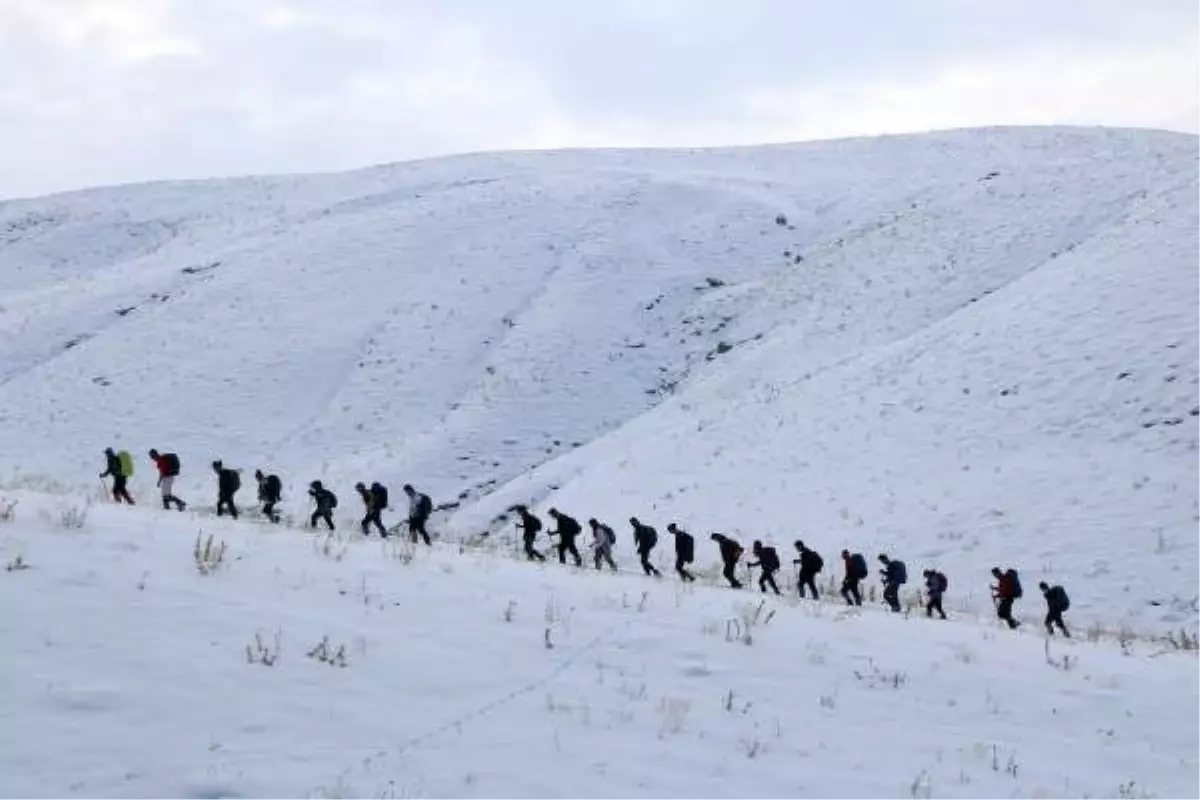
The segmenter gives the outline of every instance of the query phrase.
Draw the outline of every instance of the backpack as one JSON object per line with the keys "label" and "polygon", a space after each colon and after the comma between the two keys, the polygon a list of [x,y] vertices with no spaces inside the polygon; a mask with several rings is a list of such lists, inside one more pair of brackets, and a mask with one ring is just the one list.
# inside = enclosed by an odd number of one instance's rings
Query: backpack
{"label": "backpack", "polygon": [[1020,582],[1017,570],[1010,568],[1005,574],[1006,579],[1008,580],[1011,592],[1012,599],[1020,599],[1023,595],[1023,591]]}
{"label": "backpack", "polygon": [[272,474],[266,478],[265,485],[268,495],[275,498],[279,498],[281,495],[281,481],[277,475]]}
{"label": "backpack", "polygon": [[890,563],[893,568],[889,570],[897,584],[905,584],[907,581],[907,572],[905,562],[898,560],[892,560]]}
{"label": "backpack", "polygon": [[231,469],[226,470],[228,477],[231,494],[237,492],[241,486],[240,471]]}
{"label": "backpack", "polygon": [[422,494],[419,498],[417,505],[417,515],[424,517],[430,515],[432,512],[432,501],[428,495]]}
{"label": "backpack", "polygon": [[780,569],[780,561],[776,550],[772,547],[762,548],[760,559],[761,567],[766,571],[774,571]]}
{"label": "backpack", "polygon": [[166,476],[170,477],[179,476],[180,464],[178,456],[174,453],[168,453],[163,455],[163,459],[165,466],[165,472]]}
{"label": "backpack", "polygon": [[642,526],[641,531],[643,538],[643,545],[644,549],[648,550],[652,549],[656,546],[658,537],[657,532],[652,526]]}
{"label": "backpack", "polygon": [[607,526],[603,526],[603,532],[610,545],[615,545],[617,537],[615,533],[612,528]]}
{"label": "backpack", "polygon": [[336,508],[338,504],[338,500],[336,495],[333,491],[326,490],[326,496],[328,503],[330,509]]}
{"label": "backpack", "polygon": [[134,472],[134,463],[131,455],[127,450],[123,450],[117,453],[117,457],[122,476],[127,478],[133,476]]}
{"label": "backpack", "polygon": [[387,508],[389,504],[388,492],[387,488],[381,485],[373,486],[371,492],[374,504],[376,509],[382,510]]}
{"label": "backpack", "polygon": [[812,570],[811,570],[814,574],[822,571],[824,564],[822,557],[814,551],[809,550],[811,562]]}
{"label": "backpack", "polygon": [[1060,586],[1054,586],[1047,595],[1056,602],[1057,606],[1060,611],[1067,611],[1070,607],[1070,600],[1065,590]]}
{"label": "backpack", "polygon": [[849,565],[850,569],[850,576],[856,579],[864,579],[868,577],[868,570],[864,556],[860,553],[851,554]]}
{"label": "backpack", "polygon": [[934,574],[935,585],[940,593],[945,593],[948,588],[948,579],[941,571]]}
{"label": "backpack", "polygon": [[677,553],[686,561],[690,563],[694,558],[694,540],[692,536],[684,533],[680,533],[675,535],[677,536]]}

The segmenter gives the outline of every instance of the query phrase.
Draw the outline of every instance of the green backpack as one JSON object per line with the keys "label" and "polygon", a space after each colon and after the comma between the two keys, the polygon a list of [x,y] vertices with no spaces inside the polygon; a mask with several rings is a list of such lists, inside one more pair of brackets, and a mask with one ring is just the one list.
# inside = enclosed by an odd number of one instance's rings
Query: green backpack
{"label": "green backpack", "polygon": [[116,455],[119,463],[122,475],[127,478],[133,476],[134,472],[134,462],[130,452],[123,450]]}

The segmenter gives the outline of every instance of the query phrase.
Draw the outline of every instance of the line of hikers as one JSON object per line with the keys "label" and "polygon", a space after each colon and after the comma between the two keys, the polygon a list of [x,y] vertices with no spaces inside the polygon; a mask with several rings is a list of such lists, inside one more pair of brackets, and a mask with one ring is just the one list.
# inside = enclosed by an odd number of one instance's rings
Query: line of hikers
{"label": "line of hikers", "polygon": [[[1013,603],[1024,595],[1017,570],[994,567],[991,574],[998,580],[991,588],[998,617],[1015,630],[1021,623],[1012,617]],[[575,541],[583,529],[577,519],[551,507],[547,513],[557,524],[547,535],[558,540],[556,545],[559,562],[565,564],[568,554],[579,567],[583,562]],[[815,577],[824,569],[824,559],[800,539],[793,543],[798,556],[791,562],[799,568],[797,585],[799,596],[804,599],[807,589],[814,600],[820,599]],[[843,549],[841,553],[844,568],[840,594],[849,605],[861,606],[863,598],[858,585],[870,575],[864,555]],[[781,594],[774,577],[782,565],[777,549],[755,540],[750,548],[755,560],[746,562],[748,567],[760,569],[758,584],[762,592]],[[899,588],[908,581],[906,563],[879,553],[883,598],[893,612],[900,612]],[[613,572],[618,571],[612,553],[617,539],[612,527],[591,517],[587,522],[591,530],[593,563],[598,571],[606,564]],[[517,515],[516,526],[521,535],[526,558],[543,563],[546,556],[535,548],[536,539],[544,524],[526,505],[518,504],[507,509]],[[631,516],[629,522],[642,569],[647,576],[662,577],[649,559],[659,539],[655,528]],[[1063,587],[1039,582],[1047,607],[1045,627],[1053,635],[1055,625],[1066,637],[1070,636],[1062,616],[1071,604]],[[722,575],[735,590],[743,586],[736,576],[736,568],[745,551],[739,541],[720,533],[712,533],[709,538],[717,544],[723,567]],[[675,539],[675,571],[685,583],[696,579],[688,567],[695,559],[695,539],[672,521],[666,529]],[[926,617],[932,617],[935,612],[944,620],[943,597],[948,588],[948,579],[942,571],[927,568],[923,571]]]}
{"label": "line of hikers", "polygon": [[[150,449],[148,454],[158,473],[157,486],[160,490],[163,509],[184,511],[188,504],[174,494],[174,483],[181,471],[178,454]],[[382,520],[382,513],[390,508],[387,488],[375,481],[368,487],[361,481],[354,486],[364,503],[365,515],[360,523],[361,532],[368,536],[372,525],[384,539],[390,535]],[[113,481],[111,492],[115,502],[135,505],[128,491],[127,482],[134,472],[133,459],[127,451],[114,452],[112,448],[105,448],[106,470],[100,474],[101,479],[111,477]],[[416,542],[419,535],[428,546],[432,544],[426,525],[434,509],[430,497],[406,483],[403,488],[409,502],[408,515],[406,521],[412,542]],[[240,470],[228,468],[219,459],[210,464],[217,478],[217,517],[227,513],[236,520],[240,515],[234,498],[241,487]],[[263,515],[276,525],[282,520],[276,506],[282,501],[282,483],[277,474],[264,474],[261,469],[256,469],[257,495]],[[333,511],[338,505],[337,495],[317,480],[310,482],[308,494],[316,506],[309,519],[310,528],[323,521],[329,530],[334,530]]]}

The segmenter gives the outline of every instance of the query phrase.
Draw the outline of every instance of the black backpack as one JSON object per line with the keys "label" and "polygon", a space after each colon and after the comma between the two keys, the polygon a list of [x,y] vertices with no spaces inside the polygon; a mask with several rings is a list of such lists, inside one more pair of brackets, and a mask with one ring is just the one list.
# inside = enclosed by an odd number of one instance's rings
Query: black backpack
{"label": "black backpack", "polygon": [[1011,568],[1006,571],[1006,577],[1010,585],[1013,599],[1020,599],[1023,595],[1023,590],[1019,579],[1019,575],[1016,569]]}
{"label": "black backpack", "polygon": [[905,584],[907,581],[907,572],[905,563],[900,560],[891,560],[889,566],[889,576],[898,584]]}
{"label": "black backpack", "polygon": [[267,477],[265,481],[265,486],[268,497],[276,499],[280,498],[282,489],[280,478],[276,475],[272,474]]}
{"label": "black backpack", "polygon": [[860,553],[856,553],[850,556],[850,571],[851,577],[858,579],[863,579],[867,578],[869,573],[864,556]]}
{"label": "black backpack", "polygon": [[1070,603],[1068,595],[1063,587],[1059,586],[1055,586],[1047,593],[1047,597],[1052,606],[1056,606],[1059,611],[1067,611],[1070,607]]}
{"label": "black backpack", "polygon": [[535,534],[541,530],[543,526],[539,518],[531,514],[522,515],[522,521],[523,533],[528,536]]}
{"label": "black backpack", "polygon": [[677,553],[682,560],[690,563],[694,558],[694,538],[689,534],[681,532],[676,534],[677,540]]}
{"label": "black backpack", "polygon": [[780,561],[776,550],[772,547],[765,547],[760,552],[760,563],[762,568],[766,571],[774,571],[780,569]]}
{"label": "black backpack", "polygon": [[640,535],[634,538],[640,538],[640,547],[648,552],[656,546],[658,537],[657,532],[653,527],[646,525],[641,525],[637,533]]}
{"label": "black backpack", "polygon": [[417,507],[417,514],[422,517],[429,516],[432,512],[432,502],[429,496],[424,494],[421,494],[418,500]]}
{"label": "black backpack", "polygon": [[807,549],[802,553],[801,560],[801,567],[807,572],[816,574],[822,571],[824,563],[820,555],[811,549]]}
{"label": "black backpack", "polygon": [[326,496],[328,501],[328,505],[330,509],[336,508],[338,504],[338,500],[336,494],[330,490],[326,490]]}
{"label": "black backpack", "polygon": [[948,579],[944,573],[936,572],[934,576],[935,581],[935,585],[940,593],[945,593],[948,588]]}
{"label": "black backpack", "polygon": [[221,477],[222,481],[225,485],[229,494],[234,494],[241,488],[240,472],[233,469],[223,469]]}
{"label": "black backpack", "polygon": [[178,456],[174,453],[168,453],[163,455],[163,459],[165,463],[166,471],[166,476],[171,477],[178,476],[180,471],[180,464]]}
{"label": "black backpack", "polygon": [[375,508],[379,510],[387,509],[389,502],[388,491],[386,487],[378,484],[371,487],[371,493]]}

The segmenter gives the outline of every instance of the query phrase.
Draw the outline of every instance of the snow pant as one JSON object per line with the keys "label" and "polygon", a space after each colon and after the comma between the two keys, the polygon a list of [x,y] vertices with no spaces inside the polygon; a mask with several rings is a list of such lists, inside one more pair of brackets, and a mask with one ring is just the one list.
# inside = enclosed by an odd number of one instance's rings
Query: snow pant
{"label": "snow pant", "polygon": [[843,581],[842,588],[840,593],[846,601],[848,605],[858,606],[862,606],[862,598],[859,589],[859,583],[860,579],[847,577]]}
{"label": "snow pant", "polygon": [[175,476],[165,476],[161,478],[159,483],[161,492],[162,503],[164,510],[169,510],[173,503],[179,511],[183,511],[187,505],[177,497],[173,495],[173,485]]}
{"label": "snow pant", "polygon": [[892,582],[888,582],[884,584],[883,597],[893,612],[898,612],[901,610],[898,597],[899,589],[899,584]]}
{"label": "snow pant", "polygon": [[280,501],[277,500],[265,500],[261,512],[273,522],[278,523],[280,519],[275,509],[276,504]]}
{"label": "snow pant", "polygon": [[643,569],[646,575],[651,575],[661,577],[661,573],[650,563],[649,559],[651,550],[639,550],[640,562]]}
{"label": "snow pant", "polygon": [[226,509],[234,519],[238,519],[238,512],[234,502],[233,493],[219,493],[216,510],[217,516],[222,516]]}
{"label": "snow pant", "polygon": [[675,564],[675,570],[680,577],[685,582],[691,582],[695,580],[694,576],[686,569],[686,565],[688,562],[678,555]]}
{"label": "snow pant", "polygon": [[534,537],[530,536],[526,536],[523,541],[524,545],[524,552],[529,560],[544,561],[545,559],[544,555],[534,549]]}
{"label": "snow pant", "polygon": [[735,573],[736,567],[736,562],[727,561],[724,562],[723,575],[729,583],[732,588],[738,589],[742,588],[741,582],[737,580]]}
{"label": "snow pant", "polygon": [[112,492],[114,501],[119,503],[123,501],[131,505],[135,504],[126,487],[127,479],[124,475],[120,475],[114,474]]}
{"label": "snow pant", "polygon": [[364,536],[369,535],[369,527],[373,524],[379,532],[382,538],[387,538],[388,533],[381,520],[381,509],[375,509],[370,511],[369,509],[359,525]]}
{"label": "snow pant", "polygon": [[997,614],[998,618],[1005,621],[1008,625],[1010,629],[1016,629],[1020,623],[1013,619],[1012,614],[1013,598],[999,598],[997,606]]}
{"label": "snow pant", "polygon": [[324,520],[329,530],[334,530],[335,528],[332,518],[331,509],[326,507],[318,507],[311,516],[310,521],[310,527],[316,527],[318,520]]}
{"label": "snow pant", "polygon": [[943,620],[947,619],[942,606],[942,594],[940,593],[929,593],[927,600],[926,609],[927,617],[932,617],[934,610],[938,613]]}
{"label": "snow pant", "polygon": [[776,595],[780,595],[780,591],[774,579],[774,574],[776,570],[767,570],[763,569],[760,574],[759,585],[762,592],[766,592],[769,585]]}
{"label": "snow pant", "polygon": [[419,535],[423,538],[425,544],[431,545],[431,539],[429,534],[426,530],[425,525],[427,518],[422,516],[411,517],[408,522],[410,534],[410,538],[413,543],[416,543]]}
{"label": "snow pant", "polygon": [[1062,618],[1063,611],[1058,609],[1048,610],[1045,620],[1045,627],[1052,636],[1054,633],[1053,625],[1057,625],[1061,630],[1064,636],[1070,639],[1070,634]]}
{"label": "snow pant", "polygon": [[575,542],[573,538],[561,538],[557,546],[557,551],[560,564],[566,564],[566,555],[570,553],[577,567],[582,565],[582,559]]}
{"label": "snow pant", "polygon": [[594,552],[594,565],[597,570],[601,569],[602,562],[608,564],[612,571],[617,572],[617,567],[612,556],[610,549],[603,549],[597,548]]}
{"label": "snow pant", "polygon": [[798,591],[801,598],[805,598],[805,587],[809,588],[814,600],[819,599],[819,593],[815,581],[815,573],[801,572],[798,578]]}

